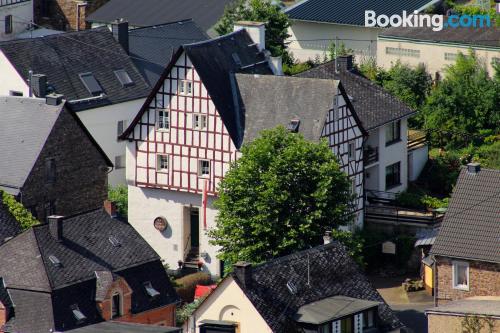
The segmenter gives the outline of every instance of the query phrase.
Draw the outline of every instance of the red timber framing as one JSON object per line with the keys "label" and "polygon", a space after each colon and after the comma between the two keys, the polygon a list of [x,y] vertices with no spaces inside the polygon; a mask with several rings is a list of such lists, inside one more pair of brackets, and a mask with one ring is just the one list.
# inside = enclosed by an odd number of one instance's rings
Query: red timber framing
{"label": "red timber framing", "polygon": [[[156,87],[154,98],[148,98],[149,105],[144,111],[139,113],[140,117],[134,120],[133,129],[129,128],[127,139],[135,141],[136,166],[135,175],[135,186],[146,187],[183,191],[202,194],[205,181],[207,181],[207,193],[215,196],[218,183],[229,168],[230,163],[235,160],[237,151],[206,89],[186,54],[182,52],[177,58],[174,65],[170,67],[170,71]],[[158,129],[159,111],[168,113],[168,129]],[[194,128],[194,115],[205,117],[205,128]],[[158,169],[158,155],[168,156],[168,168]],[[200,164],[202,160],[209,161],[209,175],[201,175]],[[184,82],[190,82],[191,87],[190,91],[180,92],[178,88]]]}

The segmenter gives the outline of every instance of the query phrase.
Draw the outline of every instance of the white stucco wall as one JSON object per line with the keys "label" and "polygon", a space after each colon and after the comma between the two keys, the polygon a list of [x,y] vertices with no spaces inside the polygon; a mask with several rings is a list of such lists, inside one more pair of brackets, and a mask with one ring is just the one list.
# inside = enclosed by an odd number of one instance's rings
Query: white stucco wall
{"label": "white stucco wall", "polygon": [[[0,6],[0,41],[4,41],[8,40],[15,39],[17,34],[21,33],[27,30],[29,22],[33,21],[33,5],[32,1],[28,1],[4,6]],[[7,15],[12,15],[13,19],[13,32],[9,34],[5,34],[5,24],[4,20]]]}
{"label": "white stucco wall", "polygon": [[[0,96],[8,96],[11,90],[16,91],[22,92],[24,96],[29,96],[29,88],[27,84],[23,78],[19,74],[11,64],[5,55],[0,49]],[[0,28],[2,26],[0,23]]]}
{"label": "white stucco wall", "polygon": [[[91,134],[104,151],[113,164],[115,164],[115,158],[121,155],[125,155],[126,142],[117,140],[117,126],[119,121],[127,120],[127,124],[130,124],[146,99],[143,98],[135,100],[88,110],[80,111],[77,114]],[[116,165],[113,170],[108,176],[108,183],[112,186],[126,183],[125,172],[125,168],[116,169]]]}
{"label": "white stucco wall", "polygon": [[408,169],[409,175],[409,181],[415,181],[419,177],[428,160],[429,148],[427,144],[419,148],[415,149],[408,152],[408,162],[411,166],[409,165]]}
{"label": "white stucco wall", "polygon": [[289,43],[288,48],[293,54],[295,58],[301,61],[312,60],[318,55],[323,59],[324,54],[328,55],[328,46],[338,38],[340,44],[342,41],[346,47],[354,50],[356,55],[356,61],[358,62],[366,56],[371,56],[375,57],[377,53],[377,37],[380,29],[356,26],[322,23],[298,21],[293,21],[291,26],[288,30],[288,34],[291,35],[288,39]]}
{"label": "white stucco wall", "polygon": [[[460,52],[467,55],[471,47],[467,45],[450,45],[428,42],[408,41],[394,40],[386,38],[381,38],[378,40],[377,61],[378,65],[388,70],[397,60],[414,67],[421,63],[425,65],[429,73],[434,77],[436,72],[440,72],[443,76],[446,66],[454,64],[455,60],[445,60],[445,53],[449,53],[456,54]],[[500,62],[500,47],[490,48],[472,47],[476,54],[484,63],[490,75],[494,75],[494,70],[492,64],[495,57]],[[420,57],[415,57],[387,54],[386,47],[407,49],[420,51]]]}
{"label": "white stucco wall", "polygon": [[237,332],[242,333],[271,333],[272,331],[253,305],[244,294],[240,287],[234,281],[231,276],[221,282],[216,289],[202,304],[194,313],[188,322],[188,326],[187,333],[200,333],[199,326],[202,320],[220,320],[238,323],[238,328]]}

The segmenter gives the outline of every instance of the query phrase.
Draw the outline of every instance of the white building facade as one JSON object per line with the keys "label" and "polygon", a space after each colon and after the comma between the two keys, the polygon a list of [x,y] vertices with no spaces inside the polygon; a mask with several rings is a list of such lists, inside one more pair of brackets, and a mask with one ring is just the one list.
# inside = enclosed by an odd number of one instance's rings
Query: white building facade
{"label": "white building facade", "polygon": [[32,0],[0,0],[0,41],[15,39],[17,35],[28,30],[33,19],[33,5]]}

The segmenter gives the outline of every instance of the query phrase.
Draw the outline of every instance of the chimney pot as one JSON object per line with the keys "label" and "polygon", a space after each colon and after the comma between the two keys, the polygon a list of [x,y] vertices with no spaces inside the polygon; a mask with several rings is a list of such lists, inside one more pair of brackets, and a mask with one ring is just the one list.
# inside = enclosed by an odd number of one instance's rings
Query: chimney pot
{"label": "chimney pot", "polygon": [[476,174],[480,172],[481,168],[481,167],[480,163],[470,163],[468,164],[467,165],[467,172],[470,174]]}
{"label": "chimney pot", "polygon": [[337,59],[337,66],[339,71],[349,71],[353,69],[353,55],[348,55],[344,56],[338,56]]}
{"label": "chimney pot", "polygon": [[116,204],[113,202],[109,200],[105,200],[104,203],[104,208],[107,213],[113,218],[117,216],[117,211]]}
{"label": "chimney pot", "polygon": [[324,242],[325,246],[326,244],[330,244],[332,241],[333,240],[331,235],[331,231],[326,231],[323,237]]}
{"label": "chimney pot", "polygon": [[112,23],[112,32],[113,36],[120,44],[127,54],[129,54],[129,26],[128,22],[123,20],[124,19],[120,19],[115,21]]}
{"label": "chimney pot", "polygon": [[63,237],[63,216],[53,215],[47,217],[48,221],[49,227],[49,230],[51,235],[56,241],[61,242]]}
{"label": "chimney pot", "polygon": [[35,96],[41,98],[45,98],[47,94],[47,79],[46,75],[42,74],[32,74],[31,76],[31,80],[30,84],[31,88],[32,91]]}
{"label": "chimney pot", "polygon": [[238,279],[243,286],[243,287],[247,287],[250,286],[251,282],[252,268],[252,264],[251,264],[247,262],[242,261],[238,262],[233,266],[235,274]]}
{"label": "chimney pot", "polygon": [[237,31],[243,29],[247,31],[253,42],[257,44],[259,51],[265,50],[265,23],[261,22],[247,21],[239,21],[235,23],[233,31]]}

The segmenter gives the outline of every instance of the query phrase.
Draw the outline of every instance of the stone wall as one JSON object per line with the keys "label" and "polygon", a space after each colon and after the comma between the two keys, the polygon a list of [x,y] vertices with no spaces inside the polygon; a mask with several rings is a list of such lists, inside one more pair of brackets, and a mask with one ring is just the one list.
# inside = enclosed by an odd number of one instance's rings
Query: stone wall
{"label": "stone wall", "polygon": [[436,301],[437,305],[443,304],[449,301],[461,299],[476,296],[500,296],[500,264],[491,263],[476,261],[469,261],[469,290],[453,289],[453,267],[452,265],[453,259],[442,257],[436,257],[436,273],[435,277],[437,285],[436,291]]}
{"label": "stone wall", "polygon": [[[463,333],[463,327],[462,322],[464,318],[463,316],[444,315],[432,314],[427,314],[428,326],[428,333]],[[500,332],[500,319],[494,320],[494,325],[493,332]],[[480,332],[481,333],[490,333],[488,325],[484,325]]]}
{"label": "stone wall", "polygon": [[[41,221],[44,221],[50,203],[54,203],[54,214],[67,216],[102,207],[104,201],[107,197],[107,176],[108,168],[103,156],[78,124],[76,120],[65,108],[57,120],[28,178],[18,199]],[[53,159],[55,163],[55,182],[47,182],[47,171],[46,164],[48,159]]]}
{"label": "stone wall", "polygon": [[[89,0],[85,1],[71,0],[34,0],[34,11],[35,23],[53,28],[58,30],[62,30],[66,31],[71,30],[82,30],[90,27],[90,25],[85,22],[86,17],[110,0]],[[85,6],[81,5],[85,3],[87,4]],[[78,18],[78,26],[77,23],[77,16]]]}

